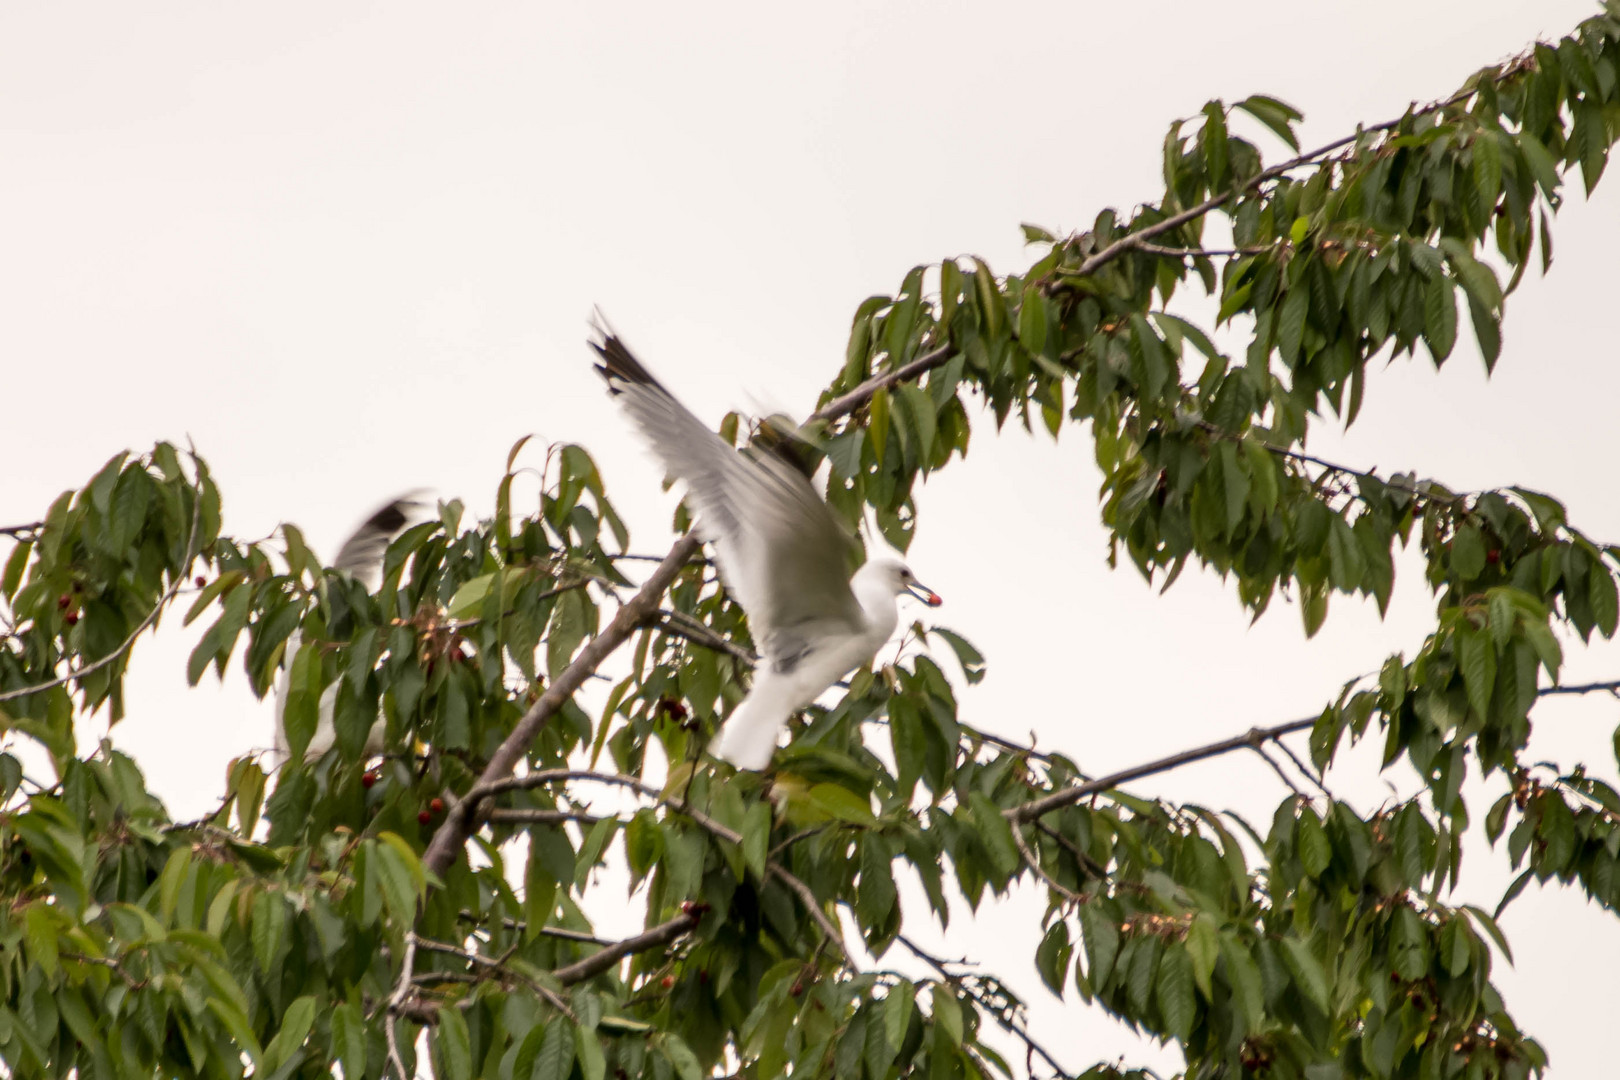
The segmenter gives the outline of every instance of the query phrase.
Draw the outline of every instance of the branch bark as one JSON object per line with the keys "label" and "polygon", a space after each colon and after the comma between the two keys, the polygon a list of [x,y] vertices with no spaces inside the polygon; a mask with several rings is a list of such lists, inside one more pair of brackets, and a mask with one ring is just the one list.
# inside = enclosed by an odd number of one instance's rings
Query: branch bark
{"label": "branch bark", "polygon": [[553,974],[565,987],[589,979],[610,969],[626,956],[656,948],[671,942],[695,928],[702,916],[683,913],[640,934],[613,944],[577,962],[554,970]]}
{"label": "branch bark", "polygon": [[1048,812],[1077,802],[1090,795],[1106,791],[1130,781],[1172,770],[1183,765],[1258,746],[1287,734],[1312,728],[1318,718],[1314,716],[1267,728],[1256,728],[1237,736],[1184,751],[1080,784],[1062,789],[1003,812],[1015,824],[1035,819]]}

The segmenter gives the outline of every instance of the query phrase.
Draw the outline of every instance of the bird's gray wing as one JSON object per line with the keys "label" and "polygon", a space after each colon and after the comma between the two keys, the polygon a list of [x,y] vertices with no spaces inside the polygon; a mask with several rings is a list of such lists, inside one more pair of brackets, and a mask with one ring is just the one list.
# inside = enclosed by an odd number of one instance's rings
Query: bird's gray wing
{"label": "bird's gray wing", "polygon": [[387,547],[411,521],[413,513],[424,505],[413,492],[395,498],[375,511],[343,544],[332,564],[334,568],[349,574],[374,588],[382,567]]}
{"label": "bird's gray wing", "polygon": [[683,406],[636,359],[616,336],[604,330],[591,344],[603,362],[597,369],[671,474],[685,481],[702,536],[714,545],[722,580],[747,613],[757,648],[773,663],[798,656],[816,637],[831,632],[857,633],[865,627],[862,612],[849,586],[856,543],[799,470],[772,454],[736,451]]}

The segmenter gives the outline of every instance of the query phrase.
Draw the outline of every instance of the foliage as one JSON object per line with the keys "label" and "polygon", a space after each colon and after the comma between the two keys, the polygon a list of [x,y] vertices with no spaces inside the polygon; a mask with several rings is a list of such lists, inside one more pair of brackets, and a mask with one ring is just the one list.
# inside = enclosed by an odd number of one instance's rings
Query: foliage
{"label": "foliage", "polygon": [[[1349,738],[1382,734],[1387,765],[1411,764],[1427,795],[1363,818],[1343,803],[1290,794],[1263,835],[1229,813],[1133,798],[1120,784],[1192,759],[1282,739],[1277,728],[1092,781],[1070,760],[984,736],[959,717],[951,680],[928,653],[855,678],[836,706],[811,711],[769,773],[732,775],[700,749],[746,683],[747,625],[685,539],[637,589],[623,574],[629,540],[584,449],[553,447],[537,514],[514,514],[510,460],[493,520],[464,526],[458,503],[393,542],[376,592],[318,564],[291,525],[275,548],[222,534],[218,492],[203,462],[162,443],[140,459],[122,455],[13,538],[1,580],[0,723],[49,755],[54,780],[25,778],[20,757],[0,754],[0,1053],[11,1075],[275,1077],[415,1073],[420,1044],[437,1076],[697,1079],[706,1074],[966,1077],[1012,1072],[985,1036],[997,1024],[1045,1054],[1004,984],[921,953],[904,937],[896,874],[914,875],[942,923],[955,890],[973,907],[1033,873],[1051,897],[1037,963],[1046,982],[1183,1048],[1189,1077],[1525,1077],[1545,1064],[1491,985],[1491,942],[1508,949],[1491,913],[1446,904],[1470,812],[1460,792],[1469,763],[1507,786],[1485,821],[1523,878],[1568,881],[1620,909],[1620,797],[1577,764],[1536,771],[1522,759],[1531,711],[1562,667],[1554,627],[1614,636],[1620,551],[1583,535],[1551,496],[1519,489],[1458,494],[1435,480],[1346,469],[1302,452],[1312,416],[1354,422],[1373,359],[1425,349],[1436,365],[1452,354],[1464,310],[1488,366],[1498,359],[1504,302],[1533,261],[1551,265],[1550,221],[1572,170],[1590,191],[1620,130],[1620,5],[1566,37],[1479,73],[1454,97],[1300,154],[1293,108],[1266,96],[1209,105],[1165,138],[1163,198],[1065,239],[1025,226],[1044,254],[1025,273],[999,277],[978,260],[921,267],[856,311],[847,356],[809,430],[828,458],[828,499],[854,522],[869,506],[887,539],[904,549],[918,524],[915,483],[966,453],[977,400],[1001,423],[1091,432],[1117,557],[1170,584],[1192,560],[1233,580],[1240,602],[1258,615],[1280,589],[1296,597],[1313,634],[1337,591],[1390,602],[1396,542],[1420,552],[1437,608],[1431,635],[1328,704],[1308,735],[1319,767]],[[196,592],[185,621],[210,620],[188,668],[193,683],[237,658],[261,695],[285,668],[291,762],[273,776],[253,757],[234,762],[220,810],[197,822],[172,823],[131,760],[108,744],[79,757],[75,722],[103,706],[116,722],[131,647],[184,592]],[[621,943],[598,940],[587,918],[598,865],[621,858],[646,893],[647,932]],[[1230,357],[1167,305],[1192,276],[1247,347]],[[856,968],[841,935],[918,955],[930,978]],[[631,657],[595,716],[573,694],[622,645]],[[302,762],[322,695],[334,686],[335,748]],[[985,660],[958,634],[919,626],[974,681]],[[1272,167],[1231,122],[1257,122],[1296,153]],[[673,765],[663,788],[639,780],[653,743]],[[361,761],[368,728],[382,715],[392,753]],[[585,809],[606,788],[623,794],[619,815]],[[1231,247],[1203,247],[1211,218],[1229,226]]]}

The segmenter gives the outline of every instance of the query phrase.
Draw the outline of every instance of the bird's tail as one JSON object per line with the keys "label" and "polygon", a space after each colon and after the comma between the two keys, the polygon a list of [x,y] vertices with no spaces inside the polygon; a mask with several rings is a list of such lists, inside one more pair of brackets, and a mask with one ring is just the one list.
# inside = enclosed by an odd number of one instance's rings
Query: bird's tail
{"label": "bird's tail", "polygon": [[750,693],[737,707],[722,727],[711,749],[715,756],[732,764],[739,769],[759,771],[768,765],[776,748],[778,737],[795,705],[788,698],[787,689],[767,674],[758,677]]}

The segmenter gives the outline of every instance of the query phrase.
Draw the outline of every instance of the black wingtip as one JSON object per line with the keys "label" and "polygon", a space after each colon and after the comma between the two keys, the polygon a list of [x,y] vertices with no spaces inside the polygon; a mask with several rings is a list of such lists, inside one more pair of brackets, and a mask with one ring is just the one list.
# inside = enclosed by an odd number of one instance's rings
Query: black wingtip
{"label": "black wingtip", "polygon": [[603,362],[593,366],[607,384],[610,392],[616,395],[622,392],[619,382],[638,384],[661,388],[660,384],[629,350],[607,323],[599,309],[594,315],[591,324],[593,335],[587,342]]}

